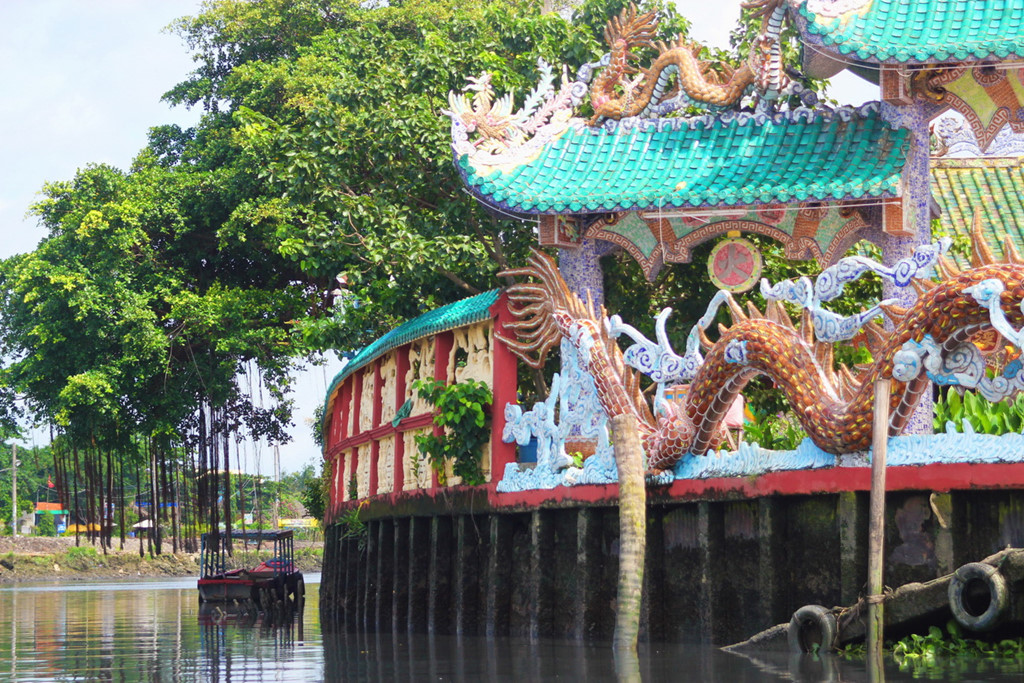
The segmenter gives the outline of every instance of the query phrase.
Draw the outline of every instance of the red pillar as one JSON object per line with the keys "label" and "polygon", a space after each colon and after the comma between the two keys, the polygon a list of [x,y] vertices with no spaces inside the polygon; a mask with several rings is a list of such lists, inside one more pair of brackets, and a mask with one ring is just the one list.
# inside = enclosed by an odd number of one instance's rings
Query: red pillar
{"label": "red pillar", "polygon": [[[374,363],[374,385],[372,406],[371,429],[376,428],[380,424],[382,412],[382,383],[381,364],[382,358],[378,358]],[[379,440],[373,439],[371,448],[368,495],[372,496],[377,494],[379,485],[378,476],[379,444]]]}
{"label": "red pillar", "polygon": [[497,334],[510,338],[515,338],[514,333],[506,329],[505,324],[514,320],[508,308],[508,294],[503,292],[491,307],[490,312],[494,320],[494,332],[491,336],[493,349],[492,378],[493,403],[491,407],[492,413],[491,462],[491,481],[498,481],[503,475],[506,464],[515,462],[516,452],[516,444],[503,442],[501,437],[506,423],[505,416],[505,406],[509,403],[517,403],[517,358],[505,344],[498,339]]}
{"label": "red pillar", "polygon": [[[434,377],[436,381],[447,384],[447,378],[449,361],[449,357],[454,344],[454,334],[451,330],[436,335],[434,344],[435,350]],[[436,436],[442,436],[444,431],[441,427],[435,425],[433,431]],[[432,472],[432,486],[436,488],[438,484],[437,472]]]}
{"label": "red pillar", "polygon": [[[395,408],[396,412],[404,404],[406,399],[405,394],[407,390],[406,383],[406,375],[410,367],[409,356],[411,344],[407,344],[396,350],[396,371]],[[394,430],[394,472],[393,476],[394,484],[393,490],[398,493],[404,489],[404,436],[400,428]]]}
{"label": "red pillar", "polygon": [[[360,425],[363,384],[363,373],[361,369],[354,372],[351,410],[352,414],[352,436],[360,435],[362,432]],[[355,477],[358,481],[358,447],[353,447],[350,454],[350,477]],[[342,485],[347,493],[348,481],[343,481]]]}
{"label": "red pillar", "polygon": [[[349,436],[348,422],[352,409],[353,378],[348,376],[343,383],[337,403],[336,415],[339,424],[331,430],[336,434],[336,439],[332,445],[336,444]],[[343,450],[331,449],[333,453],[333,479],[331,493],[331,499],[336,511],[337,506],[344,501],[345,486],[344,477],[344,464],[346,455]]]}

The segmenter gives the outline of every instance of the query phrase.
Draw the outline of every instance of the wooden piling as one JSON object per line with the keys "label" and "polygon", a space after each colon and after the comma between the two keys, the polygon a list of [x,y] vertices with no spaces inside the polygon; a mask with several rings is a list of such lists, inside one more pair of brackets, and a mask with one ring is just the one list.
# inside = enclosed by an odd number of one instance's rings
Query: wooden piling
{"label": "wooden piling", "polygon": [[639,436],[636,417],[631,414],[624,414],[611,417],[612,437],[619,476],[620,551],[619,558],[619,578],[616,605],[616,617],[613,641],[616,652],[630,652],[635,657],[639,628],[642,591],[644,576],[646,537],[646,491],[644,477],[643,452]]}
{"label": "wooden piling", "polygon": [[869,513],[868,586],[868,633],[867,640],[869,667],[871,662],[880,660],[884,635],[884,607],[882,602],[886,475],[886,452],[888,440],[890,399],[890,379],[883,378],[875,381],[872,456],[872,470]]}

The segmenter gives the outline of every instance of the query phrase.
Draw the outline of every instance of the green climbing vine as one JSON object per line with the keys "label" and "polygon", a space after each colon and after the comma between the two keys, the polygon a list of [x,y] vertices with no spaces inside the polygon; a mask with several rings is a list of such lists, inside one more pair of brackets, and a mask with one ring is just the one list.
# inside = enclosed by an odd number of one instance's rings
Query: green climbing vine
{"label": "green climbing vine", "polygon": [[447,386],[442,382],[431,380],[419,380],[413,384],[420,397],[435,407],[434,424],[445,429],[442,435],[430,434],[416,437],[417,446],[426,457],[442,485],[447,483],[445,464],[449,458],[453,462],[452,471],[455,476],[460,476],[463,484],[474,485],[485,483],[482,467],[483,448],[490,438],[489,417],[485,409],[493,400],[491,389],[484,383],[473,379]]}

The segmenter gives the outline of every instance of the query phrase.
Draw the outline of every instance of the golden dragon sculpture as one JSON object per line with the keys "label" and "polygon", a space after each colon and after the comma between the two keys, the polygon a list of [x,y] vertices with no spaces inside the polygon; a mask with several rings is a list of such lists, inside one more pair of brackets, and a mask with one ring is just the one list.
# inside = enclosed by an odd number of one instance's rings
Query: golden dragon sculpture
{"label": "golden dragon sculpture", "polygon": [[[604,118],[617,119],[643,115],[655,104],[684,94],[690,104],[699,107],[723,108],[737,104],[751,86],[756,85],[761,92],[777,94],[788,82],[782,67],[779,36],[785,11],[785,0],[757,0],[741,4],[763,20],[762,31],[747,59],[736,69],[729,65],[700,59],[701,45],[685,45],[677,40],[670,43],[653,40],[659,24],[656,11],[640,13],[632,3],[608,23],[603,34],[610,50],[608,65],[595,78],[589,90],[594,113],[589,124],[594,125]],[[659,54],[649,68],[639,69],[631,63],[638,58],[634,51],[642,48],[654,48]]]}
{"label": "golden dragon sculpture", "polygon": [[[1004,246],[1005,260],[997,263],[977,224],[973,232],[974,252],[972,268],[962,272],[946,256],[939,258],[940,282],[918,279],[911,281],[920,296],[911,307],[882,306],[895,327],[887,331],[873,321],[864,327],[874,362],[864,368],[834,367],[832,343],[816,342],[808,311],[796,325],[779,302],[771,300],[763,313],[749,303],[746,311],[729,298],[728,302],[734,324],[720,328],[720,336],[714,343],[701,332],[701,345],[708,351],[683,400],[669,403],[655,418],[639,389],[639,381],[623,363],[621,351],[605,330],[604,317],[569,291],[551,257],[534,250],[528,267],[506,271],[507,275],[533,278],[537,282],[520,282],[510,288],[510,306],[516,321],[510,327],[518,339],[503,339],[513,352],[533,367],[539,367],[548,351],[564,336],[572,342],[597,385],[600,402],[609,416],[630,412],[639,418],[641,437],[651,470],[668,470],[686,454],[701,455],[720,444],[724,438],[723,419],[729,405],[755,375],[767,375],[783,391],[805,431],[819,448],[836,455],[869,449],[872,436],[873,386],[876,379],[893,377],[894,357],[907,345],[927,339],[948,352],[976,335],[996,333],[988,310],[972,293],[986,283],[996,283],[999,314],[1018,330],[1024,325],[1024,262],[1008,240]],[[901,433],[930,381],[923,373],[904,380],[892,378],[889,436]],[[735,349],[742,348],[742,357],[737,359]]]}

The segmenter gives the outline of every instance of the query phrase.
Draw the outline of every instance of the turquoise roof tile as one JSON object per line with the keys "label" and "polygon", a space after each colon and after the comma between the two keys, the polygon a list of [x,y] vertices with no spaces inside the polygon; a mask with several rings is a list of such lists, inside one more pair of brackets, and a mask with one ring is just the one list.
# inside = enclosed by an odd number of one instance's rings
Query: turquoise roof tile
{"label": "turquoise roof tile", "polygon": [[469,189],[484,202],[502,210],[520,214],[588,213],[674,207],[730,206],[779,201],[840,199],[866,196],[896,196],[910,141],[906,129],[892,129],[878,114],[877,104],[854,109],[799,111],[767,117],[729,114],[709,121],[677,119],[633,122],[631,126],[607,124],[599,129],[582,126],[570,130],[543,149],[538,157],[522,165],[485,174],[467,155],[455,159]]}
{"label": "turquoise roof tile", "polygon": [[356,353],[334,378],[326,394],[328,403],[333,393],[347,377],[389,351],[419,339],[491,318],[490,309],[501,294],[501,290],[496,289],[437,308],[405,323],[387,333]]}
{"label": "turquoise roof tile", "polygon": [[[1004,236],[1011,239],[1019,253],[1024,253],[1024,167],[1020,158],[933,159],[931,174],[931,192],[942,211],[939,221],[944,234],[961,234],[965,240],[969,238],[975,211],[980,212],[983,232],[997,256],[1002,257]],[[963,269],[970,266],[969,261],[962,253],[954,252],[953,257]]]}
{"label": "turquoise roof tile", "polygon": [[923,63],[947,60],[970,61],[1024,55],[1024,0],[870,0],[864,9],[852,11],[836,18],[813,14],[804,2],[798,10],[802,30],[818,42],[847,58],[876,63]]}

